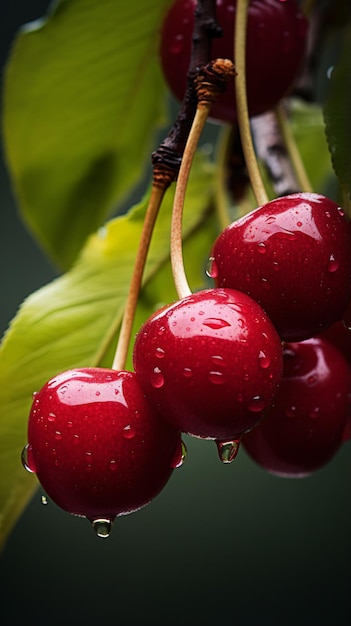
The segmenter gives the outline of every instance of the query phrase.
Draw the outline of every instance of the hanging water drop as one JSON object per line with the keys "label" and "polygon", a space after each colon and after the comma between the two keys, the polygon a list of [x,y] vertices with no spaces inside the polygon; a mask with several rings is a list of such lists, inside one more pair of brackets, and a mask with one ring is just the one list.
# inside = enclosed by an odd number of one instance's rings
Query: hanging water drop
{"label": "hanging water drop", "polygon": [[92,520],[92,526],[95,533],[98,537],[105,538],[109,537],[112,529],[112,522],[110,518],[102,518],[100,519],[96,519]]}
{"label": "hanging water drop", "polygon": [[180,467],[183,465],[187,455],[187,448],[184,442],[181,440],[174,456],[171,463],[171,467],[175,469]]}
{"label": "hanging water drop", "polygon": [[206,271],[207,276],[210,278],[214,279],[218,277],[218,267],[214,257],[209,257],[207,264]]}
{"label": "hanging water drop", "polygon": [[227,464],[231,463],[236,457],[238,453],[240,444],[240,438],[227,441],[223,441],[217,440],[215,441],[219,457],[222,463]]}
{"label": "hanging water drop", "polygon": [[37,469],[36,470],[36,465],[34,460],[32,447],[30,444],[26,444],[23,449],[21,455],[21,459],[24,469],[30,473],[36,473]]}

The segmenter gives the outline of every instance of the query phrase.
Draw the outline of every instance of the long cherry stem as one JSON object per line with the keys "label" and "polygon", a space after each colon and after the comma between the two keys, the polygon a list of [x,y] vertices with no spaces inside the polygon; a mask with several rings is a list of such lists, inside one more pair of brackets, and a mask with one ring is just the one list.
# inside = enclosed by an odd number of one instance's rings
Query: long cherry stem
{"label": "long cherry stem", "polygon": [[182,218],[187,186],[191,168],[198,144],[213,103],[220,93],[226,89],[229,80],[235,76],[234,64],[228,59],[216,59],[200,70],[196,81],[196,86],[198,98],[198,104],[196,112],[184,151],[177,181],[172,214],[170,253],[173,277],[179,299],[186,297],[192,293],[188,283],[184,266],[182,239]]}
{"label": "long cherry stem", "polygon": [[193,123],[184,152],[181,166],[179,171],[174,200],[172,215],[170,252],[173,277],[177,293],[179,298],[184,298],[192,293],[186,277],[182,248],[182,217],[187,185],[192,164],[199,140],[210,110],[211,105],[198,107],[195,116]]}
{"label": "long cherry stem", "polygon": [[133,272],[128,294],[118,342],[113,363],[112,368],[118,370],[123,370],[127,359],[135,312],[142,282],[143,273],[151,240],[153,230],[160,207],[167,187],[153,184],[144,221],[137,254],[134,265]]}
{"label": "long cherry stem", "polygon": [[248,110],[246,83],[246,36],[249,0],[238,0],[236,10],[234,45],[234,56],[237,74],[236,87],[236,103],[238,120],[241,139],[244,154],[252,188],[258,205],[262,205],[268,203],[268,197],[262,179],[258,165],[252,139]]}

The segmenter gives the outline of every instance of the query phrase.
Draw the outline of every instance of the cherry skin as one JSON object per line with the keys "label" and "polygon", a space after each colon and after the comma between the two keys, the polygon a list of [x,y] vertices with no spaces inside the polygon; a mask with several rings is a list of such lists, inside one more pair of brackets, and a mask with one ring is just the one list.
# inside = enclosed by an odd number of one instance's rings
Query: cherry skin
{"label": "cherry skin", "polygon": [[162,416],[180,430],[193,436],[220,441],[239,440],[243,432],[253,427],[260,419],[272,401],[282,376],[282,351],[280,339],[269,319],[259,305],[245,294],[227,289],[210,289],[198,292],[160,310],[148,319],[138,333],[134,347],[133,361],[137,379],[140,383],[149,402]]}
{"label": "cherry skin", "polygon": [[146,401],[133,373],[100,368],[83,368],[66,371],[47,382],[39,392],[35,394],[29,418],[28,441],[25,451],[27,469],[35,472],[43,488],[51,499],[63,509],[73,514],[86,517],[99,525],[99,520],[105,520],[107,528],[115,517],[136,511],[151,501],[162,489],[170,477],[181,449],[180,433],[158,417]]}
{"label": "cherry skin", "polygon": [[262,422],[242,439],[244,448],[255,462],[270,473],[284,477],[305,477],[322,467],[331,460],[342,444],[347,417],[351,376],[351,368],[340,352],[329,342],[320,338],[313,338],[303,342],[286,344],[284,351],[284,372],[281,384],[273,405]]}
{"label": "cherry skin", "polygon": [[276,199],[260,207],[233,223],[221,233],[214,244],[211,255],[212,263],[211,273],[217,286],[242,290],[256,300],[266,311],[282,338],[287,341],[300,341],[318,334],[342,318],[351,296],[351,233],[342,211],[336,203],[318,194],[298,193]]}
{"label": "cherry skin", "polygon": [[[295,0],[251,0],[249,7],[247,39],[247,87],[249,114],[253,116],[268,110],[275,106],[286,93],[293,82],[302,64],[306,45],[307,21],[301,13]],[[160,55],[164,75],[172,92],[179,100],[183,98],[186,86],[186,78],[190,60],[196,0],[176,0],[170,9],[163,24],[160,49]],[[233,60],[233,38],[236,0],[217,0],[217,21],[223,32],[223,37],[212,39],[212,58],[228,58]],[[232,123],[236,119],[235,109],[234,82],[214,105],[210,115],[217,120]]]}

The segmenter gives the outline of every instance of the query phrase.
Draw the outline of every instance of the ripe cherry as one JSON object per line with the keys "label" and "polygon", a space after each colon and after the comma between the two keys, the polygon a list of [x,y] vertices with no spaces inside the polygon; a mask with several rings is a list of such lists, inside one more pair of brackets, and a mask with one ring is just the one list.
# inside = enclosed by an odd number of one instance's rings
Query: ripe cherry
{"label": "ripe cherry", "polygon": [[300,341],[315,335],[342,318],[351,296],[351,233],[341,208],[331,200],[318,194],[298,193],[276,199],[260,207],[233,223],[221,233],[214,244],[211,255],[212,263],[212,275],[217,286],[241,290],[247,293],[261,305],[270,317],[282,339],[289,341]]}
{"label": "ripe cherry", "polygon": [[100,368],[83,368],[64,372],[48,382],[34,397],[29,419],[28,434],[28,443],[23,452],[26,468],[35,472],[43,488],[56,504],[70,513],[89,518],[99,536],[107,536],[114,518],[135,511],[150,502],[162,489],[170,477],[173,468],[179,464],[182,449],[179,432],[158,417],[146,401],[133,373]]}
{"label": "ripe cherry", "polygon": [[252,458],[263,468],[276,475],[290,477],[304,477],[324,466],[336,453],[342,444],[347,417],[351,376],[351,368],[340,352],[329,342],[320,338],[313,338],[302,342],[286,344],[284,351],[284,372],[282,381],[273,405],[262,422],[243,438],[243,446]]}
{"label": "ripe cherry", "polygon": [[271,402],[279,384],[282,372],[282,350],[280,340],[272,324],[260,306],[245,294],[227,289],[210,289],[198,292],[160,310],[147,320],[140,330],[135,341],[133,360],[137,379],[142,387],[149,402],[167,420],[180,430],[188,434],[221,442],[239,440],[242,434],[258,422]]}
{"label": "ripe cherry", "polygon": [[[307,23],[295,0],[251,0],[249,7],[247,39],[247,88],[249,112],[251,116],[264,112],[274,107],[290,88],[302,64],[306,45]],[[169,10],[163,25],[160,52],[163,71],[170,89],[180,101],[184,96],[187,72],[189,67],[196,0],[176,0]],[[236,0],[217,0],[217,21],[223,32],[223,37],[214,39],[212,43],[212,58],[228,58],[233,60],[233,38]],[[234,84],[232,83],[214,105],[211,114],[212,118],[231,123],[235,120],[235,107]]]}

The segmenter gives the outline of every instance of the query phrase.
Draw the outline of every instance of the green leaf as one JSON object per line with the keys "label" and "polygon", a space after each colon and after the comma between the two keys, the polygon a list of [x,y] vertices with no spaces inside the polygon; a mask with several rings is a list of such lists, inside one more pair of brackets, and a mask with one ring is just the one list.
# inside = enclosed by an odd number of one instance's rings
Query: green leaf
{"label": "green leaf", "polygon": [[327,142],[325,132],[325,125],[321,106],[314,104],[306,104],[295,100],[292,107],[292,115],[291,119],[292,129],[300,154],[312,186],[315,192],[322,193],[326,193],[326,185],[331,177],[333,177],[333,171]]}
{"label": "green leaf", "polygon": [[[101,365],[111,366],[113,351],[123,311],[143,221],[147,199],[126,215],[112,220],[102,229],[90,237],[76,264],[69,272],[33,294],[25,301],[4,338],[0,351],[0,404],[1,408],[0,435],[0,474],[2,478],[0,485],[0,542],[4,541],[13,524],[36,487],[36,479],[24,471],[20,462],[20,453],[26,441],[27,420],[33,392],[40,389],[45,382],[57,373],[73,367]],[[195,164],[189,182],[184,218],[184,237],[188,239],[185,251],[185,261],[191,286],[196,289],[203,284],[205,259],[209,252],[215,233],[211,225],[213,221],[208,211],[213,187],[213,166],[200,157]],[[144,277],[144,287],[138,311],[136,326],[162,302],[176,299],[170,271],[169,256],[170,224],[173,188],[167,192],[155,229]]]}
{"label": "green leaf", "polygon": [[22,215],[34,234],[59,267],[66,269],[71,265],[87,236],[101,224],[144,173],[146,158],[152,148],[155,130],[165,116],[165,92],[158,61],[158,33],[163,16],[172,0],[143,0],[142,4],[128,0],[62,0],[56,3],[47,18],[26,25],[19,32],[7,65],[4,84],[4,138],[7,161]]}
{"label": "green leaf", "polygon": [[324,115],[326,127],[326,132],[333,165],[335,172],[344,191],[349,195],[351,191],[351,120],[350,114],[351,108],[351,26],[348,26],[343,34],[341,54],[331,74],[328,95],[324,107]]}

